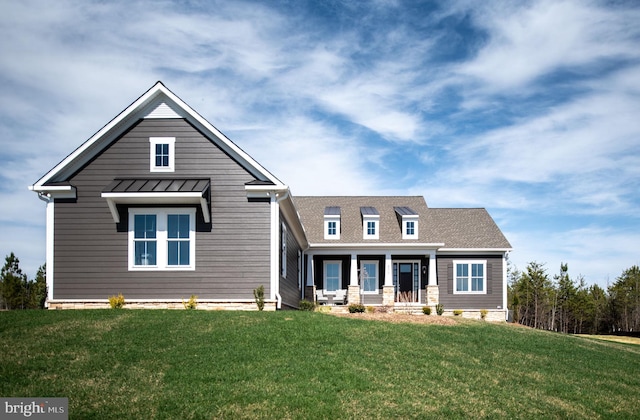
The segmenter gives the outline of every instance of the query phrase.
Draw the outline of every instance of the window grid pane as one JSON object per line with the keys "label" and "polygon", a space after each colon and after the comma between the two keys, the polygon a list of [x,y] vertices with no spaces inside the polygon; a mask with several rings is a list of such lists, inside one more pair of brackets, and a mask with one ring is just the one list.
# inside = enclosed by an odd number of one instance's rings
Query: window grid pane
{"label": "window grid pane", "polygon": [[169,144],[156,144],[155,149],[155,166],[160,167],[169,167]]}
{"label": "window grid pane", "polygon": [[375,222],[370,221],[368,222],[367,223],[367,235],[375,235]]}
{"label": "window grid pane", "polygon": [[468,264],[456,264],[456,291],[469,291],[469,268]]}
{"label": "window grid pane", "polygon": [[336,235],[336,231],[337,231],[336,227],[336,223],[335,221],[331,221],[329,222],[328,223],[328,235]]}
{"label": "window grid pane", "polygon": [[415,233],[415,225],[413,221],[408,221],[406,227],[406,234],[409,235],[414,235]]}

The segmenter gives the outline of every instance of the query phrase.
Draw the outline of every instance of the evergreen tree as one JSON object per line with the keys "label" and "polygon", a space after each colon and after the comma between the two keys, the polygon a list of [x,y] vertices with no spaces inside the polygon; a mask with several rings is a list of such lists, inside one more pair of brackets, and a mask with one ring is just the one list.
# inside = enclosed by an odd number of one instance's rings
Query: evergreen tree
{"label": "evergreen tree", "polygon": [[30,283],[29,294],[29,308],[36,309],[40,309],[44,308],[47,296],[46,273],[46,264],[43,264],[38,270],[34,282]]}
{"label": "evergreen tree", "polygon": [[28,305],[26,293],[27,287],[27,277],[22,272],[19,266],[19,261],[12,251],[11,254],[6,257],[4,266],[0,272],[1,290],[4,303],[6,309],[23,309]]}

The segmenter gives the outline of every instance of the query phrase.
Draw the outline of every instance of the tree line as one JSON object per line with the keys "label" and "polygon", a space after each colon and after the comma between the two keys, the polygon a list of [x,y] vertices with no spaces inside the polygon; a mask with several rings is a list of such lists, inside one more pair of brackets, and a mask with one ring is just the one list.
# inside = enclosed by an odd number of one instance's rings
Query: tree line
{"label": "tree line", "polygon": [[0,309],[35,309],[44,308],[47,295],[46,276],[46,265],[42,265],[38,270],[35,279],[31,280],[23,273],[19,265],[19,259],[12,253],[5,258],[5,263],[0,272]]}
{"label": "tree line", "polygon": [[637,265],[627,269],[605,290],[596,284],[587,286],[582,276],[572,279],[569,275],[567,264],[562,263],[559,272],[550,278],[543,264],[531,261],[523,272],[509,268],[508,300],[514,322],[536,328],[568,333],[580,333],[597,334],[638,332],[640,328],[640,269]]}

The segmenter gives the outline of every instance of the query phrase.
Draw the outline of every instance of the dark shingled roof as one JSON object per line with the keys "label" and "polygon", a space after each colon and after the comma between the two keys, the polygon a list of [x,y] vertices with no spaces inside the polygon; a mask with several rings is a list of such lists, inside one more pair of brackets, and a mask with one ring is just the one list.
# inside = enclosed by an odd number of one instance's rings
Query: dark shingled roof
{"label": "dark shingled roof", "polygon": [[[444,248],[485,248],[506,249],[512,247],[486,210],[482,208],[473,208],[469,209],[459,208],[448,209],[428,208],[424,198],[420,196],[302,196],[293,198],[310,243],[430,243],[444,243]],[[363,239],[363,214],[360,210],[364,207],[374,207],[380,215],[380,234],[378,240]],[[339,240],[324,240],[324,215],[327,207],[340,207],[341,233]],[[418,229],[419,239],[402,239],[402,215],[417,215],[419,223]]]}

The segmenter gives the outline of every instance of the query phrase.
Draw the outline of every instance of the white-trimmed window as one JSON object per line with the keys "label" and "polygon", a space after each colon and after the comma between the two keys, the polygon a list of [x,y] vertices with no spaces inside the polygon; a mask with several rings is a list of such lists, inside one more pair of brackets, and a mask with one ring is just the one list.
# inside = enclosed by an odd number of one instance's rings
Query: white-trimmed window
{"label": "white-trimmed window", "polygon": [[129,208],[129,270],[195,270],[195,222],[196,210],[191,208]]}
{"label": "white-trimmed window", "polygon": [[340,221],[338,220],[325,220],[325,239],[340,239]]}
{"label": "white-trimmed window", "polygon": [[324,261],[324,288],[325,292],[334,293],[341,288],[341,261]]}
{"label": "white-trimmed window", "polygon": [[288,237],[287,228],[285,224],[281,222],[281,276],[286,278],[287,274],[287,245]]}
{"label": "white-trimmed window", "polygon": [[150,172],[175,172],[175,137],[150,137]]}
{"label": "white-trimmed window", "polygon": [[417,218],[408,218],[404,217],[402,222],[403,226],[403,239],[418,239],[418,222]]}
{"label": "white-trimmed window", "polygon": [[473,260],[471,261],[453,261],[454,277],[454,294],[486,294],[486,282],[487,278],[486,269],[486,261]]}
{"label": "white-trimmed window", "polygon": [[377,294],[378,290],[379,266],[378,261],[361,261],[361,282],[362,292],[368,294]]}
{"label": "white-trimmed window", "polygon": [[363,221],[363,239],[379,239],[379,218],[365,218]]}

